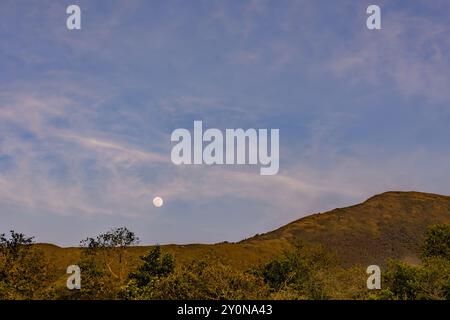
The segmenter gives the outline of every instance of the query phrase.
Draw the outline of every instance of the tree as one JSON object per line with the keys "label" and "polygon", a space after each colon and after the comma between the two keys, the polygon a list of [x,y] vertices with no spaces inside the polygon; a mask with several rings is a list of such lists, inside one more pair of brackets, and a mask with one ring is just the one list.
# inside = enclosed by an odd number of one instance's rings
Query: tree
{"label": "tree", "polygon": [[264,281],[271,289],[272,293],[281,293],[281,297],[285,295],[289,298],[312,299],[323,299],[329,297],[329,293],[326,292],[324,285],[325,279],[329,273],[337,267],[338,263],[337,259],[324,248],[320,246],[307,246],[300,243],[295,246],[293,250],[285,252],[281,258],[273,260],[266,264],[256,271],[264,280]]}
{"label": "tree", "polygon": [[[125,227],[119,227],[121,228],[116,228],[98,236],[94,239],[89,237],[86,239],[81,241],[81,247],[85,249],[84,252],[85,257],[100,257],[104,265],[111,275],[121,283],[123,282],[127,265],[128,265],[127,250],[130,246],[137,245],[139,242],[139,238],[132,232]],[[116,270],[114,270],[114,266],[117,266]]]}
{"label": "tree", "polygon": [[425,235],[425,239],[422,248],[422,259],[426,260],[425,259],[433,257],[441,257],[450,260],[450,224],[436,224],[438,225],[433,225],[428,228]]}
{"label": "tree", "polygon": [[159,278],[148,286],[145,286],[139,299],[164,299],[173,300],[182,299],[223,300],[262,299],[267,298],[268,291],[263,281],[255,275],[237,270],[218,261],[212,261],[200,260],[182,266],[167,276]]}
{"label": "tree", "polygon": [[162,254],[160,246],[156,246],[146,255],[140,258],[144,263],[138,268],[137,272],[131,273],[128,278],[135,280],[137,286],[142,287],[148,285],[153,279],[166,276],[170,274],[174,271],[175,267],[175,263],[172,255],[168,254]]}
{"label": "tree", "polygon": [[119,227],[99,235],[94,238],[89,237],[79,242],[82,250],[80,259],[77,264],[81,270],[81,290],[68,290],[63,286],[55,286],[53,289],[53,298],[60,299],[116,299],[120,297],[127,275],[130,259],[128,252],[130,247],[139,243],[138,237],[132,232],[125,227]]}
{"label": "tree", "polygon": [[12,230],[10,231],[11,237],[8,239],[5,234],[0,234],[0,250],[1,254],[11,260],[15,260],[24,255],[30,250],[31,246],[34,242],[34,237],[27,237],[21,233],[17,233]]}
{"label": "tree", "polygon": [[165,278],[174,273],[175,269],[175,262],[173,256],[169,254],[162,254],[160,246],[155,246],[149,253],[139,258],[144,262],[138,267],[137,271],[129,274],[129,281],[124,291],[123,298],[128,299],[152,299],[154,296],[154,288],[158,281]]}
{"label": "tree", "polygon": [[384,288],[381,293],[382,299],[407,300],[415,300],[419,294],[420,290],[420,274],[421,270],[419,266],[413,266],[401,261],[392,260],[388,262],[386,271],[384,273],[384,283],[382,287]]}
{"label": "tree", "polygon": [[48,265],[45,258],[40,250],[33,246],[33,237],[27,237],[23,234],[10,231],[10,236],[8,239],[5,234],[0,234],[0,299],[29,299],[38,298],[40,294],[46,290],[50,278],[48,270]]}
{"label": "tree", "polygon": [[275,291],[277,291],[287,284],[289,276],[292,270],[287,259],[282,259],[280,260],[273,260],[268,263],[262,268],[261,273],[262,276],[267,285]]}
{"label": "tree", "polygon": [[384,276],[384,289],[381,293],[381,298],[405,300],[442,299],[450,300],[450,225],[447,224],[431,225],[426,231],[421,253],[422,261],[422,265],[411,265],[404,262],[396,261],[390,261]]}

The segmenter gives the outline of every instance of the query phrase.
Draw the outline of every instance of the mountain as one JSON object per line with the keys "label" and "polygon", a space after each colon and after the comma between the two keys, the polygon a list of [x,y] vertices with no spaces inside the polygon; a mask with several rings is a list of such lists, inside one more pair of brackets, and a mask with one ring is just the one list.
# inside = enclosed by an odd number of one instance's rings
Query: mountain
{"label": "mountain", "polygon": [[[178,263],[186,263],[193,260],[208,258],[218,259],[239,269],[245,269],[273,258],[299,241],[314,244],[321,244],[335,252],[345,265],[361,264],[366,266],[370,264],[384,265],[389,258],[401,259],[412,263],[419,262],[419,252],[425,230],[430,224],[450,223],[450,196],[413,192],[387,192],[375,196],[360,204],[323,213],[319,213],[302,218],[271,232],[255,236],[237,243],[171,245],[162,246],[163,250],[172,253]],[[48,256],[63,272],[68,265],[77,263],[81,251],[77,248],[63,248],[46,244],[39,245]],[[139,256],[143,255],[151,248],[144,246],[130,248],[131,256],[129,260],[131,268],[139,263]]]}
{"label": "mountain", "polygon": [[387,192],[375,196],[358,205],[337,209],[324,213],[315,214],[295,221],[274,231],[254,237],[243,242],[248,243],[262,242],[276,239],[291,243],[300,240],[310,243],[321,244],[336,252],[345,264],[384,264],[390,257],[411,262],[418,262],[420,247],[427,226],[438,223],[450,223],[450,197],[433,194],[414,192]]}

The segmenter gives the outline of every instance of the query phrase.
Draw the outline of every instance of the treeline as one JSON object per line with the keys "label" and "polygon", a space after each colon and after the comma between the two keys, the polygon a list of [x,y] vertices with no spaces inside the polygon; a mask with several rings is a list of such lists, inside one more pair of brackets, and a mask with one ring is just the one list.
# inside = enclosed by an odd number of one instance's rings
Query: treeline
{"label": "treeline", "polygon": [[43,251],[34,245],[34,240],[12,230],[9,236],[0,234],[0,299],[205,299],[391,299],[396,300],[419,299],[450,299],[450,224],[429,226],[421,250],[422,263],[418,266],[391,259],[382,271],[382,281],[380,290],[368,290],[366,268],[362,266],[344,268],[337,257],[320,246],[313,246],[300,243],[274,260],[245,271],[236,270],[215,257],[209,257],[186,264],[177,264],[173,256],[157,246],[141,257],[140,265],[133,269],[129,264],[130,259],[129,248],[138,244],[139,240],[128,228],[117,228],[99,236],[81,241],[81,255],[77,265],[81,268],[82,289],[69,290],[66,285],[67,275],[62,276],[46,257]]}

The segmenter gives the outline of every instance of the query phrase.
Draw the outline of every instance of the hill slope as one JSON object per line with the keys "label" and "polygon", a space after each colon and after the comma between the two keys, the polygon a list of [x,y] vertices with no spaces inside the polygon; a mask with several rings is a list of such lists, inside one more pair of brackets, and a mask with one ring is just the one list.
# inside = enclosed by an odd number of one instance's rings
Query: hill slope
{"label": "hill slope", "polygon": [[324,245],[330,249],[336,251],[341,259],[347,264],[384,264],[388,258],[402,259],[411,262],[418,262],[419,251],[427,225],[439,223],[450,223],[450,197],[416,192],[388,192],[373,197],[362,203],[354,206],[338,209],[325,213],[312,215],[293,222],[274,231],[246,240],[246,244],[276,239],[292,243],[298,240]]}
{"label": "hill slope", "polygon": [[[432,194],[413,192],[388,192],[373,197],[360,204],[306,217],[293,222],[274,231],[235,243],[223,243],[211,245],[194,244],[186,245],[168,245],[162,246],[164,250],[173,254],[179,264],[208,257],[216,258],[239,269],[245,269],[264,262],[276,256],[299,240],[314,244],[322,244],[331,250],[336,252],[346,265],[361,264],[365,265],[374,264],[382,265],[390,258],[402,259],[411,262],[418,262],[419,248],[422,241],[424,232],[429,224],[450,223],[450,197]],[[71,264],[77,263],[80,252],[79,248],[61,248],[52,245],[40,244],[41,247],[53,263],[57,264],[63,274],[66,267]],[[139,246],[130,248],[131,256],[128,263],[132,269],[139,264],[139,257],[148,251],[150,247]]]}

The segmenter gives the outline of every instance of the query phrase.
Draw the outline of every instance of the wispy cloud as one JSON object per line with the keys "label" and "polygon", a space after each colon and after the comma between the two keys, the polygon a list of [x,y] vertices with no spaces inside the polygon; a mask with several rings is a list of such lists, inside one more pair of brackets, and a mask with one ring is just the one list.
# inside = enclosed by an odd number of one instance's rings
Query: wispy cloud
{"label": "wispy cloud", "polygon": [[446,54],[450,49],[450,32],[449,21],[435,20],[423,16],[406,13],[392,12],[386,9],[383,13],[383,29],[375,32],[366,30],[359,32],[350,45],[342,46],[335,53],[331,62],[331,69],[337,76],[355,81],[362,81],[379,87],[387,83],[392,83],[398,91],[406,97],[423,97],[433,102],[450,102],[450,96],[447,89],[450,85],[450,62]]}
{"label": "wispy cloud", "polygon": [[[53,217],[69,217],[74,221],[98,221],[99,228],[120,220],[142,228],[144,241],[209,241],[239,238],[278,226],[303,215],[361,201],[373,194],[391,189],[413,189],[449,194],[448,111],[450,76],[448,15],[442,14],[448,7],[448,1],[411,1],[411,7],[382,2],[382,30],[376,33],[365,29],[365,3],[317,1],[198,1],[194,5],[179,2],[113,1],[107,4],[79,1],[84,13],[81,32],[69,32],[64,25],[65,11],[63,2],[43,1],[38,5],[6,0],[0,4],[4,16],[0,23],[0,86],[0,219],[17,216],[17,228],[28,226],[26,217],[37,215],[42,223],[42,237],[54,233]],[[280,128],[280,173],[274,177],[262,177],[255,166],[174,166],[170,160],[170,132],[179,127],[192,128],[193,120],[203,120],[205,127],[228,128]],[[157,195],[165,199],[164,208],[155,209],[150,201]],[[61,232],[61,241],[74,244],[75,240]],[[62,218],[59,228],[70,228]]]}

